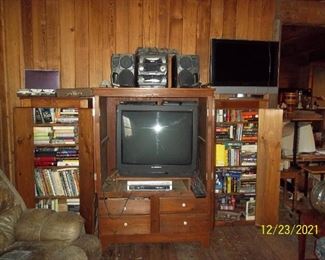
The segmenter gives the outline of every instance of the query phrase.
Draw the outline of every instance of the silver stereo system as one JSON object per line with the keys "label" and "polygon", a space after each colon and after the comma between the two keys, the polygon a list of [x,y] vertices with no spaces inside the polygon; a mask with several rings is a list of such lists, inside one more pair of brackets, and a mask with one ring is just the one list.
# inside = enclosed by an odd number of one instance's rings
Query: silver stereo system
{"label": "silver stereo system", "polygon": [[167,87],[167,64],[168,51],[167,49],[149,48],[138,48],[137,53],[137,72],[138,80],[137,82],[139,87]]}

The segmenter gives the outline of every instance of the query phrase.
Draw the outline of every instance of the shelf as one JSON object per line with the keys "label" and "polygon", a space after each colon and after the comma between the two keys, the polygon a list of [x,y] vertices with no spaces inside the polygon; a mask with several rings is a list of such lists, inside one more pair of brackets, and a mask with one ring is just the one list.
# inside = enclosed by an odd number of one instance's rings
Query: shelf
{"label": "shelf", "polygon": [[215,195],[216,197],[221,196],[237,196],[242,195],[251,196],[255,196],[256,194],[256,192],[233,192],[229,193],[215,192]]}
{"label": "shelf", "polygon": [[255,220],[248,220],[242,219],[244,220],[215,220],[215,226],[229,226],[246,225],[253,225],[255,224]]}
{"label": "shelf", "polygon": [[61,200],[59,199],[79,199],[79,196],[37,196],[36,195],[35,200],[44,200],[42,199],[46,200],[46,199],[48,200],[57,199]]}

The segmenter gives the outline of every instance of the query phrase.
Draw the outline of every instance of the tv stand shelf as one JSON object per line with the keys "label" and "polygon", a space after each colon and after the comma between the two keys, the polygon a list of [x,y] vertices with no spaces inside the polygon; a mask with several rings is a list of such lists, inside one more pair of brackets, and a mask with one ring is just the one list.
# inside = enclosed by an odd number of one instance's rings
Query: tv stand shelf
{"label": "tv stand shelf", "polygon": [[[95,118],[95,157],[96,187],[98,199],[98,217],[99,236],[104,247],[113,243],[191,241],[198,241],[207,246],[209,242],[210,232],[213,227],[213,186],[214,170],[213,166],[214,150],[214,120],[213,116],[214,106],[214,89],[158,88],[128,88],[106,89],[93,89],[94,96]],[[116,126],[117,118],[117,106],[122,103],[140,103],[156,102],[159,106],[167,102],[191,103],[195,102],[198,106],[197,112],[198,116],[197,161],[199,162],[196,168],[199,177],[204,184],[208,195],[204,198],[196,198],[191,189],[192,178],[169,176],[163,177],[145,177],[119,176],[116,171],[117,167],[117,130]],[[127,191],[127,182],[131,180],[170,180],[174,183],[171,191]],[[174,105],[166,105],[170,107]]]}

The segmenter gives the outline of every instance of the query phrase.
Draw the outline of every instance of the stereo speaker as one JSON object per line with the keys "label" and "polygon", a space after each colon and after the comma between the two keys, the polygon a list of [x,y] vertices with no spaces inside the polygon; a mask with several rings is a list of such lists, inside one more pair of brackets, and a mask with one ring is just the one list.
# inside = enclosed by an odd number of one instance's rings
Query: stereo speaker
{"label": "stereo speaker", "polygon": [[134,87],[136,82],[135,77],[135,58],[133,54],[114,54],[112,55],[111,64],[112,73],[111,77],[112,83],[113,86],[126,87]]}
{"label": "stereo speaker", "polygon": [[173,58],[173,87],[182,87],[186,88],[191,87],[195,87],[199,86],[199,56],[197,55],[175,55]]}

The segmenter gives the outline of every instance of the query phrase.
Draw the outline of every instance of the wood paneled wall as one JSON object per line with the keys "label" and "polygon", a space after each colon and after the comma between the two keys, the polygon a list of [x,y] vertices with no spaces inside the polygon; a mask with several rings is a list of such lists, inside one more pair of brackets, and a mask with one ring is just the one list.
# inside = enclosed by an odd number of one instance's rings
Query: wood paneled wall
{"label": "wood paneled wall", "polygon": [[0,4],[1,8],[0,79],[0,96],[2,111],[2,127],[3,131],[0,141],[3,145],[1,156],[4,163],[0,166],[8,172],[12,172],[13,166],[12,112],[14,107],[19,101],[16,96],[16,90],[24,86],[24,78],[23,73],[25,68],[60,69],[62,88],[89,87],[98,87],[102,80],[109,79],[110,71],[110,58],[112,53],[134,53],[137,47],[151,47],[174,48],[180,53],[187,54],[200,54],[201,76],[201,82],[208,82],[209,54],[209,41],[211,37],[268,40],[277,39],[275,27],[276,7],[276,0],[95,0],[1,0]]}

